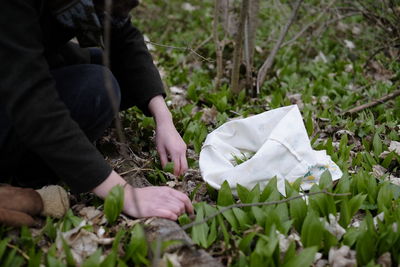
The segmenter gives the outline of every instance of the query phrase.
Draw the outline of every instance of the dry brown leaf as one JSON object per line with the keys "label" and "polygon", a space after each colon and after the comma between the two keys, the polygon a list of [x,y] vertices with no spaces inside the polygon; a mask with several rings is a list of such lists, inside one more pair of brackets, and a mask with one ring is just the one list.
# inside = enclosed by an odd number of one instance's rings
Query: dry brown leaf
{"label": "dry brown leaf", "polygon": [[377,263],[383,267],[391,267],[392,265],[391,256],[390,252],[387,252],[383,254],[378,258]]}
{"label": "dry brown leaf", "polygon": [[339,240],[343,237],[342,236],[346,233],[346,231],[338,222],[338,218],[332,214],[329,214],[329,223],[323,218],[320,219],[324,222],[324,226],[326,230],[327,230]]}
{"label": "dry brown leaf", "polygon": [[99,245],[108,245],[113,242],[114,238],[103,238],[104,231],[100,230],[98,232],[99,236],[83,228],[87,223],[84,219],[81,224],[77,227],[65,232],[58,231],[56,241],[56,246],[58,251],[62,253],[63,249],[63,244],[62,240],[64,239],[68,246],[70,247],[72,255],[77,264],[80,265],[85,259],[96,251]]}
{"label": "dry brown leaf", "polygon": [[390,150],[388,151],[393,151],[398,155],[400,155],[400,142],[395,141],[391,141],[388,149]]}
{"label": "dry brown leaf", "polygon": [[328,260],[331,267],[350,267],[355,266],[357,265],[356,256],[356,252],[352,250],[347,246],[343,246],[338,249],[332,247],[329,252]]}

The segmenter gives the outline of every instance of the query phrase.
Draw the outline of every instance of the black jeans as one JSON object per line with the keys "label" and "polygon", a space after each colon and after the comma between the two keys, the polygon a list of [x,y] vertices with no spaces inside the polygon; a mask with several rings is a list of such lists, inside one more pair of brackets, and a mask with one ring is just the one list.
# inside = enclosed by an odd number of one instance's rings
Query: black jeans
{"label": "black jeans", "polygon": [[[51,73],[56,82],[56,87],[61,99],[69,109],[71,116],[78,124],[91,141],[97,140],[110,125],[114,117],[114,114],[108,92],[104,82],[105,74],[112,78],[112,88],[116,103],[119,105],[121,97],[120,88],[117,81],[110,71],[101,65],[101,58],[102,54],[100,49],[91,49],[91,64],[71,65],[52,70]],[[0,105],[0,182],[7,182],[11,181],[14,185],[37,188],[47,184],[56,183],[59,179],[43,161],[34,153],[26,148],[15,133],[11,122],[3,109]]]}

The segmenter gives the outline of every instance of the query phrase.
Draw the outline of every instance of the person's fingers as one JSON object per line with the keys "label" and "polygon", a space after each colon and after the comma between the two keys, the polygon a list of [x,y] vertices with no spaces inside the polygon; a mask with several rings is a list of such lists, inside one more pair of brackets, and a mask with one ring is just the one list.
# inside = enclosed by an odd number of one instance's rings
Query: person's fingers
{"label": "person's fingers", "polygon": [[164,167],[167,163],[168,162],[168,158],[167,153],[164,147],[158,147],[157,149],[160,157],[161,165],[164,169]]}
{"label": "person's fingers", "polygon": [[181,155],[180,160],[180,164],[181,162],[180,167],[181,165],[180,175],[182,175],[187,171],[188,167],[187,159],[186,158],[186,154],[182,154],[184,155]]}
{"label": "person's fingers", "polygon": [[175,176],[178,176],[179,175],[180,167],[181,169],[180,164],[180,160],[179,155],[176,154],[178,153],[175,153],[170,155],[171,157],[172,162],[173,160],[174,165],[174,169],[173,171]]}
{"label": "person's fingers", "polygon": [[175,221],[177,220],[178,216],[178,215],[169,210],[163,209],[158,209],[160,210],[156,210],[155,213],[156,213],[155,216],[164,218],[169,219]]}
{"label": "person's fingers", "polygon": [[175,197],[178,199],[184,204],[185,208],[186,211],[191,214],[194,212],[193,206],[188,196],[185,194],[181,192],[176,190],[172,190],[171,193]]}
{"label": "person's fingers", "polygon": [[34,190],[30,188],[22,188],[10,186],[0,187],[0,208],[5,208],[5,209],[18,211],[32,215],[37,215],[41,213],[43,209],[43,204],[41,196]]}
{"label": "person's fingers", "polygon": [[16,227],[25,226],[31,226],[29,227],[37,226],[37,224],[33,218],[29,215],[26,213],[13,210],[9,210],[2,208],[0,208],[0,224],[4,224],[4,225]]}

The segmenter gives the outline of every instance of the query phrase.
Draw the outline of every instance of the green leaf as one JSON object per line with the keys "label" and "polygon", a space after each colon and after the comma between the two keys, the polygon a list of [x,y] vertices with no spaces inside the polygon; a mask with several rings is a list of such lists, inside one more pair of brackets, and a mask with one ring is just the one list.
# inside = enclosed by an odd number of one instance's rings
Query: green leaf
{"label": "green leaf", "polygon": [[102,255],[102,251],[101,249],[97,249],[95,253],[92,254],[89,258],[85,260],[81,266],[84,267],[98,267],[100,265],[101,259],[100,259]]}
{"label": "green leaf", "polygon": [[107,220],[111,225],[115,222],[122,211],[124,203],[124,188],[120,185],[116,185],[111,189],[106,198],[104,204],[104,210]]}
{"label": "green leaf", "polygon": [[256,232],[250,232],[250,233],[246,235],[243,239],[240,240],[239,244],[239,248],[243,253],[248,254],[251,252],[251,244],[256,234]]}
{"label": "green leaf", "polygon": [[386,208],[390,210],[392,206],[393,194],[393,192],[389,186],[390,185],[386,183],[382,185],[379,191],[377,198],[378,212],[382,212]]}
{"label": "green leaf", "polygon": [[319,183],[319,187],[322,189],[328,189],[332,187],[332,179],[331,174],[327,169],[326,172],[325,170],[321,176]]}
{"label": "green leaf", "polygon": [[[232,210],[226,210],[226,211],[222,213],[222,216],[228,221],[231,226],[233,230],[237,232],[239,229],[239,224]],[[223,207],[218,207],[219,210],[223,209]]]}
{"label": "green leaf", "polygon": [[276,198],[277,195],[279,199],[274,199],[276,200],[280,200],[279,195],[280,195],[277,189],[277,179],[276,177],[272,177],[274,178],[270,179],[267,185],[264,189],[262,193],[261,192],[260,201],[262,202],[266,201],[268,199],[274,194],[276,196],[273,198]]}
{"label": "green leaf", "polygon": [[129,261],[127,260],[132,259],[134,263],[138,265],[143,264],[147,265],[149,262],[146,258],[146,257],[148,253],[148,246],[145,233],[142,226],[139,224],[135,224],[131,232],[131,238],[129,243],[125,251],[124,261]]}
{"label": "green leaf", "polygon": [[207,248],[211,246],[215,241],[217,238],[217,220],[214,218],[212,221],[210,228],[209,234],[207,238]]}
{"label": "green leaf", "polygon": [[71,251],[69,246],[62,236],[61,234],[61,236],[62,244],[64,252],[65,253],[67,266],[75,266],[76,264]]}
{"label": "green leaf", "polygon": [[217,205],[220,206],[228,206],[234,204],[234,200],[232,194],[231,189],[227,181],[224,181],[219,191],[218,196]]}
{"label": "green leaf", "polygon": [[260,207],[254,206],[250,208],[255,218],[257,223],[259,226],[263,226],[265,223],[266,218],[266,214]]}
{"label": "green leaf", "polygon": [[225,221],[224,223],[222,216],[219,214],[217,217],[218,222],[218,226],[220,227],[223,234],[225,245],[225,247],[229,247],[230,236],[225,225]]}
{"label": "green leaf", "polygon": [[317,215],[313,211],[309,211],[304,221],[301,232],[301,239],[304,246],[307,247],[315,246],[320,247],[322,241],[324,228]]}
{"label": "green leaf", "polygon": [[[202,223],[202,224],[194,226],[191,232],[193,241],[197,244],[205,248],[207,248],[208,244],[207,240],[209,228],[207,224],[208,223]],[[198,205],[198,207],[195,212],[197,212],[195,222],[199,222],[203,220],[205,215],[204,214],[204,210],[203,205]],[[203,203],[199,203],[197,204],[201,204]]]}
{"label": "green leaf", "polygon": [[290,215],[293,221],[294,226],[299,233],[301,229],[305,218],[307,214],[307,206],[306,202],[302,199],[297,199],[290,201],[289,206]]}
{"label": "green leaf", "polygon": [[170,173],[174,173],[174,162],[167,162],[165,166],[163,167],[163,171],[166,172]]}
{"label": "green leaf", "polygon": [[236,188],[239,198],[242,203],[249,203],[251,201],[250,196],[250,192],[246,187],[242,186],[239,184],[237,184],[237,188]]}
{"label": "green leaf", "polygon": [[190,223],[190,219],[186,213],[182,214],[182,215],[178,217],[178,221],[181,226],[182,226],[186,224]]}
{"label": "green leaf", "polygon": [[316,247],[308,247],[310,248],[306,248],[299,253],[296,257],[294,257],[285,264],[284,263],[283,267],[292,267],[307,266],[311,266],[314,260],[315,256],[316,252],[317,254],[318,248]]}
{"label": "green leaf", "polygon": [[252,224],[251,223],[249,218],[247,214],[242,210],[238,208],[233,208],[232,210],[239,223],[240,228],[242,229],[246,229],[248,225]]}
{"label": "green leaf", "polygon": [[112,251],[103,261],[100,266],[101,267],[112,267],[116,266],[117,259],[118,257],[115,251]]}
{"label": "green leaf", "polygon": [[3,256],[5,251],[6,251],[7,245],[10,240],[10,238],[6,238],[0,241],[0,263],[1,261],[1,260]]}
{"label": "green leaf", "polygon": [[382,152],[382,142],[379,136],[379,132],[375,133],[373,140],[373,144],[374,154],[378,157]]}
{"label": "green leaf", "polygon": [[356,251],[357,263],[361,266],[366,265],[370,260],[374,259],[376,250],[376,242],[375,238],[368,233],[368,231],[364,231],[358,236],[356,246]]}

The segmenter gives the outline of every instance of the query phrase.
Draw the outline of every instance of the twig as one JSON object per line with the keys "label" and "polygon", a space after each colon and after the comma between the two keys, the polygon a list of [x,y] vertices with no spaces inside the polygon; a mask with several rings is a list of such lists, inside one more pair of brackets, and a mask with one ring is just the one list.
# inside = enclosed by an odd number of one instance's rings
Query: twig
{"label": "twig", "polygon": [[353,114],[361,111],[365,109],[370,108],[385,102],[392,99],[396,98],[396,97],[400,96],[400,90],[397,90],[383,97],[372,101],[366,104],[361,105],[351,109],[345,112],[345,114]]}
{"label": "twig", "polygon": [[195,50],[188,46],[186,47],[182,47],[167,45],[162,44],[153,42],[151,41],[145,41],[145,43],[146,43],[161,47],[174,49],[188,51],[194,54],[203,60],[209,62],[213,62],[215,61],[209,58],[206,58],[195,51]]}
{"label": "twig", "polygon": [[311,196],[321,194],[326,194],[332,196],[345,196],[352,195],[349,193],[345,193],[337,194],[329,192],[327,190],[323,190],[321,191],[309,193],[302,195],[295,196],[285,199],[277,201],[262,202],[248,203],[243,203],[233,204],[222,208],[217,212],[207,217],[200,221],[187,224],[181,227],[184,231],[190,228],[204,223],[225,212],[234,208],[252,207],[257,206],[266,206],[280,204],[292,201],[293,200]]}
{"label": "twig", "polygon": [[285,37],[290,27],[291,26],[295,19],[301,4],[304,0],[297,0],[297,1],[289,19],[289,20],[281,32],[279,38],[268,57],[260,69],[257,76],[257,94],[261,93],[260,92],[260,89],[265,80],[267,74],[273,63],[275,57],[282,44]]}
{"label": "twig", "polygon": [[[110,16],[112,7],[112,0],[105,0],[104,5],[105,3],[104,10],[105,14],[104,19],[104,32],[103,37],[104,41],[103,58],[103,63],[106,68],[104,70],[104,81],[105,85],[111,104],[115,119],[115,125],[117,132],[118,138],[121,143],[125,144],[126,139],[123,133],[121,120],[119,114],[119,105],[115,91],[113,89],[111,74],[107,69],[110,69],[110,51],[111,37],[110,39],[111,33],[111,20]],[[128,153],[125,147],[122,146],[121,152],[126,159],[128,157]]]}
{"label": "twig", "polygon": [[292,39],[285,42],[280,46],[283,47],[284,47],[293,43],[294,42],[304,34],[310,27],[318,22],[327,12],[330,8],[336,1],[337,0],[332,0],[328,5],[327,7],[323,9],[323,10],[315,20],[309,23],[300,30]]}
{"label": "twig", "polygon": [[16,246],[15,246],[11,244],[7,243],[7,247],[14,249],[19,253],[28,261],[30,260],[30,258],[26,253]]}
{"label": "twig", "polygon": [[[133,168],[129,170],[118,174],[122,176],[123,176],[132,172],[139,171],[157,171],[157,170],[149,168]],[[159,170],[158,171],[163,173],[164,174],[171,174],[164,171],[160,170]]]}

